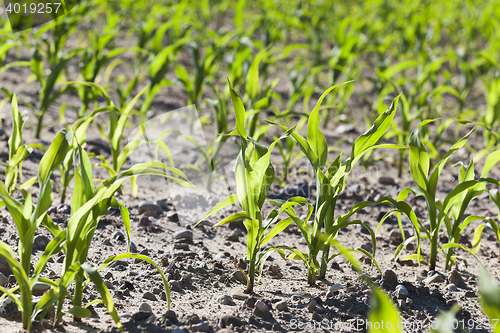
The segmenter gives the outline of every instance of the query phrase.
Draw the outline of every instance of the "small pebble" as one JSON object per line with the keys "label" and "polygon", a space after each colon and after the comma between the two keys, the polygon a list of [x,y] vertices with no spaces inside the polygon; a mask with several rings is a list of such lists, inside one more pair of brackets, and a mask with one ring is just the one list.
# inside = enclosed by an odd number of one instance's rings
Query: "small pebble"
{"label": "small pebble", "polygon": [[378,182],[383,185],[395,185],[396,183],[393,177],[382,176],[378,178]]}
{"label": "small pebble", "polygon": [[218,253],[216,256],[217,259],[223,259],[227,258],[224,253]]}
{"label": "small pebble", "polygon": [[192,325],[192,329],[195,331],[206,332],[210,330],[210,326],[208,322],[207,321],[203,321],[203,322],[196,324]]}
{"label": "small pebble", "polygon": [[382,277],[384,282],[390,284],[397,284],[398,282],[398,278],[395,272],[391,270],[385,270]]}
{"label": "small pebble", "polygon": [[177,317],[175,312],[172,310],[168,310],[164,315],[165,319],[168,319],[175,322],[176,320],[177,322]]}
{"label": "small pebble", "polygon": [[193,240],[193,232],[190,230],[182,230],[177,232],[173,235],[174,239],[182,239],[188,242],[192,242]]}
{"label": "small pebble", "polygon": [[281,301],[275,304],[276,309],[280,310],[278,311],[283,311],[287,309],[287,302],[285,301]]}
{"label": "small pebble", "polygon": [[184,330],[180,328],[176,328],[171,332],[174,333],[185,333],[185,330]]}
{"label": "small pebble", "polygon": [[70,206],[66,204],[62,204],[57,208],[57,212],[60,214],[71,214],[71,208]]}
{"label": "small pebble", "polygon": [[237,327],[244,326],[244,322],[239,318],[235,316],[226,314],[224,315],[222,315],[220,320],[221,324],[221,327],[224,328],[229,326],[232,325]]}
{"label": "small pebble", "polygon": [[447,285],[447,289],[450,291],[456,291],[458,290],[456,285],[452,283],[451,283]]}
{"label": "small pebble", "polygon": [[151,307],[148,303],[145,302],[141,303],[141,304],[139,308],[140,311],[152,313],[152,311]]}
{"label": "small pebble", "polygon": [[170,221],[174,222],[178,222],[179,220],[179,219],[178,215],[176,211],[168,211],[167,214],[167,219]]}
{"label": "small pebble", "polygon": [[50,242],[49,238],[43,235],[37,235],[33,240],[33,249],[36,250],[44,251],[49,243]]}
{"label": "small pebble", "polygon": [[150,218],[147,216],[142,216],[139,221],[139,226],[147,227],[148,226],[151,224]]}
{"label": "small pebble", "polygon": [[176,280],[173,280],[169,281],[169,286],[172,291],[174,291],[178,292],[182,291],[182,287],[180,282]]}
{"label": "small pebble", "polygon": [[121,232],[117,231],[112,234],[112,239],[122,242],[123,241],[125,241],[125,237]]}
{"label": "small pebble", "polygon": [[[423,280],[423,282],[427,284],[436,283],[444,282],[445,280],[443,276],[439,274],[435,273],[437,274],[432,275],[429,277]],[[431,273],[430,271],[429,274]]]}
{"label": "small pebble", "polygon": [[256,304],[255,302],[255,308],[260,311],[260,312],[265,313],[269,311],[269,309],[265,303],[260,300],[257,300]]}
{"label": "small pebble", "polygon": [[312,299],[308,305],[308,311],[311,312],[315,312],[317,305],[317,303],[315,299]]}
{"label": "small pebble", "polygon": [[449,282],[453,284],[458,288],[466,288],[467,286],[465,282],[459,272],[455,270],[454,270],[452,271],[451,271],[448,277]]}
{"label": "small pebble", "polygon": [[35,296],[42,296],[46,291],[50,289],[50,286],[46,284],[40,283],[35,283],[34,287],[33,285],[32,294]]}
{"label": "small pebble", "polygon": [[342,289],[343,288],[342,284],[336,284],[332,285],[329,289],[329,291],[333,293],[338,291]]}
{"label": "small pebble", "polygon": [[157,301],[157,300],[156,296],[152,293],[151,292],[147,292],[143,294],[143,298],[148,299],[153,301]]}
{"label": "small pebble", "polygon": [[400,284],[401,285],[396,286],[395,292],[398,297],[398,298],[403,299],[407,297],[408,295],[408,290],[404,286]]}
{"label": "small pebble", "polygon": [[155,204],[145,201],[141,201],[139,205],[139,213],[148,215],[156,217],[163,213],[163,209],[159,206]]}
{"label": "small pebble", "polygon": [[8,284],[8,279],[4,274],[0,272],[0,286],[4,287],[5,286]]}
{"label": "small pebble", "polygon": [[235,281],[239,282],[243,284],[247,284],[247,281],[245,276],[239,269],[232,274],[232,279]]}
{"label": "small pebble", "polygon": [[228,305],[234,302],[231,296],[227,295],[222,295],[218,297],[217,302],[224,305]]}
{"label": "small pebble", "polygon": [[232,298],[234,299],[245,300],[249,298],[249,296],[250,295],[246,294],[240,292],[236,292],[232,294]]}

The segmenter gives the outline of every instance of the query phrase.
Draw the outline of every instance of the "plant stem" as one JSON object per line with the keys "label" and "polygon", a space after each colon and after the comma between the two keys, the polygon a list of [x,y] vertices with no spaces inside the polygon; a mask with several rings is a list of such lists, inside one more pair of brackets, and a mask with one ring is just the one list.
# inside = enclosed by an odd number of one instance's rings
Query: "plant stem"
{"label": "plant stem", "polygon": [[436,235],[432,235],[431,238],[431,245],[430,254],[429,269],[431,270],[435,270],[437,258],[437,233],[436,231]]}
{"label": "plant stem", "polygon": [[247,287],[245,291],[246,294],[251,294],[253,291],[255,276],[255,258],[252,258],[249,263],[249,271],[247,283]]}
{"label": "plant stem", "polygon": [[37,125],[35,134],[35,138],[39,139],[41,133],[43,120],[44,112],[42,112],[41,109],[36,118],[37,118]]}
{"label": "plant stem", "polygon": [[326,277],[326,273],[328,262],[329,253],[330,249],[330,245],[329,244],[325,244],[323,248],[322,254],[321,265],[319,274],[318,278],[323,281]]}
{"label": "plant stem", "polygon": [[[73,306],[77,306],[80,307],[82,306],[83,288],[83,281],[84,275],[83,277],[84,272],[81,268],[77,274],[76,273],[75,280],[75,288],[74,293]],[[76,322],[81,322],[81,318],[74,316],[73,321]]]}
{"label": "plant stem", "polygon": [[311,266],[309,266],[308,269],[307,274],[308,284],[311,285],[315,285],[316,283],[316,269],[315,269]]}

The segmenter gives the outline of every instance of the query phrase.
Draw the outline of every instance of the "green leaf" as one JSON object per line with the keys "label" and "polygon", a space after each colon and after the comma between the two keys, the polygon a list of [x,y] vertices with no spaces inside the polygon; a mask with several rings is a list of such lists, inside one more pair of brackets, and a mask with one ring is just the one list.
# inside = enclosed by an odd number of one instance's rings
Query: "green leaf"
{"label": "green leaf", "polygon": [[238,133],[246,140],[247,138],[247,133],[245,129],[245,122],[246,120],[245,109],[241,100],[237,93],[234,90],[228,78],[228,80],[231,97],[235,111],[236,115],[236,125]]}
{"label": "green leaf", "polygon": [[[253,101],[257,97],[261,89],[259,79],[259,67],[262,57],[266,54],[267,50],[263,49],[257,55],[253,61],[248,71],[246,79],[246,92],[250,97]],[[234,99],[233,102],[234,104]]]}
{"label": "green leaf", "polygon": [[368,333],[374,333],[401,332],[400,325],[401,319],[397,309],[392,303],[389,297],[378,287],[372,286],[373,290],[370,299],[370,309],[368,315],[368,320],[372,325],[368,327]]}
{"label": "green leaf", "polygon": [[488,273],[485,268],[481,266],[480,268],[479,289],[480,296],[479,301],[481,305],[484,312],[492,322],[492,326],[495,326],[493,333],[500,333],[500,326],[498,322],[500,319],[500,288],[497,280]]}
{"label": "green leaf", "polygon": [[383,136],[390,126],[394,117],[400,95],[398,95],[392,102],[388,109],[384,112],[377,118],[372,126],[363,134],[357,138],[352,148],[351,157],[352,159],[356,159],[357,155],[361,153],[378,142],[379,139]]}
{"label": "green leaf", "polygon": [[71,314],[76,317],[83,318],[87,318],[92,316],[92,313],[87,309],[82,307],[76,306],[74,306],[68,310],[67,313]]}
{"label": "green leaf", "polygon": [[103,304],[107,307],[108,311],[115,322],[118,328],[123,332],[123,327],[119,319],[119,317],[108,289],[105,285],[101,277],[96,269],[90,263],[86,262],[80,266],[87,273],[89,277],[94,283],[100,294],[103,301]]}
{"label": "green leaf", "polygon": [[240,212],[229,216],[216,224],[212,227],[216,227],[221,226],[228,223],[240,221],[248,219],[252,219],[251,218],[246,212]]}
{"label": "green leaf", "polygon": [[237,196],[236,194],[232,194],[221,201],[214,206],[202,219],[195,224],[195,227],[205,219],[223,209],[237,202]]}

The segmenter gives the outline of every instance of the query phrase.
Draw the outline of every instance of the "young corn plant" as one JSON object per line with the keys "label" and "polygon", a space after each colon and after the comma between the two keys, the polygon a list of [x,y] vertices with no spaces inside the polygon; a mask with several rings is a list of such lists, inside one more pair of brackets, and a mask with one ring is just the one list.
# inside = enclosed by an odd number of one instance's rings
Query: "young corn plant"
{"label": "young corn plant", "polygon": [[[377,118],[371,127],[354,142],[350,156],[346,161],[341,162],[341,154],[327,167],[328,145],[319,127],[320,122],[319,111],[322,102],[328,94],[338,86],[332,86],[324,92],[311,112],[308,121],[307,139],[296,133],[291,134],[298,144],[300,148],[309,160],[315,176],[317,192],[317,196],[314,219],[311,228],[306,224],[310,221],[295,221],[302,232],[308,244],[308,280],[308,284],[315,284],[317,269],[319,268],[319,278],[324,280],[330,256],[330,244],[325,241],[332,233],[335,220],[335,206],[339,195],[346,187],[346,178],[360,158],[366,153],[376,148],[403,148],[399,145],[392,144],[376,145],[388,129],[393,119],[398,102],[399,96],[394,99],[390,107]],[[322,250],[321,266],[316,265],[317,256]],[[289,129],[276,123],[271,122],[285,130]]]}
{"label": "young corn plant", "polygon": [[[51,291],[43,296],[33,309],[32,292],[34,285],[38,282],[53,285],[52,281],[40,277],[50,257],[59,252],[65,237],[65,232],[53,223],[46,213],[52,202],[52,189],[50,181],[50,176],[64,159],[71,141],[72,133],[64,130],[58,134],[40,162],[38,176],[40,191],[37,204],[33,206],[31,193],[28,191],[22,199],[18,200],[13,198],[4,184],[0,181],[0,196],[13,219],[19,234],[18,252],[20,259],[18,263],[7,243],[0,242],[0,255],[5,258],[16,278],[18,286],[10,290],[1,287],[1,291],[15,302],[22,314],[23,328],[29,331],[33,319],[41,312],[47,310],[50,306],[50,300],[55,298],[55,294]],[[34,234],[41,224],[50,230],[54,237],[39,260],[32,274],[30,274]],[[19,296],[13,293],[19,288]]]}
{"label": "young corn plant", "polygon": [[[43,119],[49,108],[65,91],[67,85],[60,89],[56,85],[60,80],[64,72],[69,61],[79,54],[83,48],[77,48],[65,53],[64,48],[65,43],[75,28],[75,24],[74,20],[64,18],[62,22],[49,24],[37,32],[37,37],[40,37],[41,42],[33,45],[30,66],[32,73],[31,79],[37,80],[40,88],[38,107],[31,106],[37,120],[35,133],[35,137],[39,139],[43,126]],[[53,27],[54,38],[49,38],[45,32],[51,27]],[[48,64],[47,69],[44,64]]]}
{"label": "young corn plant", "polygon": [[[107,105],[96,109],[86,117],[81,119],[75,123],[74,127],[83,126],[79,131],[79,140],[82,140],[85,136],[86,129],[97,115],[106,112],[109,116],[109,127],[106,135],[110,145],[111,154],[112,158],[111,163],[102,156],[98,156],[102,162],[100,166],[106,169],[111,177],[121,171],[129,156],[132,151],[138,148],[139,144],[139,140],[133,140],[129,142],[123,147],[121,146],[123,134],[126,126],[131,116],[136,115],[143,117],[144,115],[138,111],[134,111],[134,107],[142,96],[147,92],[147,86],[143,89],[129,101],[120,107],[115,106],[110,96],[103,88],[96,84],[88,82],[67,82],[70,84],[89,86],[100,93],[106,101]],[[70,179],[69,172],[71,169],[71,156],[63,165],[64,169],[63,188],[67,188]],[[135,178],[131,177],[133,194],[135,194],[137,189]],[[102,127],[98,124],[99,128],[103,131]],[[81,145],[85,141],[79,141]]]}
{"label": "young corn plant", "polygon": [[[22,133],[25,122],[27,118],[27,113],[19,111],[16,95],[12,95],[12,109],[13,125],[12,134],[8,141],[9,149],[9,159],[5,164],[5,186],[10,195],[16,190],[18,178],[22,183],[22,163],[32,152],[34,147],[44,147],[39,144],[35,144],[27,146],[22,144]],[[19,187],[23,189],[29,187],[36,181],[36,177],[35,176]]]}
{"label": "young corn plant", "polygon": [[[220,226],[232,222],[243,220],[247,231],[247,251],[246,255],[249,260],[248,274],[244,273],[247,279],[247,286],[245,292],[249,294],[253,292],[256,270],[267,258],[261,248],[276,235],[287,227],[293,220],[286,219],[276,223],[280,212],[276,209],[270,212],[268,216],[264,219],[262,210],[268,191],[274,180],[275,172],[270,160],[271,153],[277,141],[273,142],[269,148],[257,143],[253,138],[249,136],[245,127],[245,111],[242,101],[229,82],[230,92],[236,115],[236,131],[232,133],[240,136],[241,149],[238,155],[235,167],[236,187],[237,193],[231,195],[220,202],[210,210],[202,220],[230,205],[239,202],[242,207],[242,212],[234,214],[224,219],[214,226]],[[292,127],[279,140],[289,135],[296,128]]]}
{"label": "young corn plant", "polygon": [[[150,258],[146,256],[130,253],[130,222],[128,210],[114,198],[114,194],[128,178],[144,175],[155,175],[169,178],[182,185],[192,186],[181,171],[168,167],[162,163],[152,161],[145,164],[136,165],[126,171],[118,173],[104,181],[96,189],[93,184],[91,164],[87,154],[78,143],[74,141],[74,161],[79,161],[75,168],[75,186],[71,207],[73,213],[69,221],[64,249],[65,255],[61,276],[56,287],[58,291],[57,308],[55,324],[58,325],[64,314],[62,308],[69,284],[74,281],[75,288],[72,300],[73,306],[69,312],[77,318],[89,316],[90,312],[86,308],[90,305],[82,306],[83,292],[87,282],[85,278],[85,272],[89,279],[93,281],[100,293],[103,301],[118,327],[122,328],[116,310],[107,290],[98,272],[91,264],[87,263],[87,255],[101,215],[107,214],[110,208],[120,208],[127,235],[128,252],[107,259],[101,269],[114,261],[125,258],[136,258],[150,262],[160,273],[164,283],[169,307],[170,305],[170,294],[166,278],[163,273]],[[166,174],[167,169],[174,176]]]}
{"label": "young corn plant", "polygon": [[473,252],[476,253],[479,251],[481,243],[481,237],[483,232],[486,227],[490,227],[493,231],[497,239],[497,241],[500,245],[500,195],[499,190],[495,189],[489,191],[490,200],[494,202],[499,209],[499,213],[497,221],[489,217],[481,216],[470,216],[465,219],[463,224],[466,225],[475,220],[481,220],[485,222],[479,225],[475,231],[473,238],[472,244],[473,248]]}
{"label": "young corn plant", "polygon": [[189,41],[190,37],[186,37],[179,40],[175,43],[164,48],[156,54],[150,56],[150,60],[148,64],[148,77],[149,81],[145,93],[145,100],[141,107],[141,112],[145,113],[149,111],[154,98],[164,86],[172,83],[164,79],[167,73],[172,59],[178,49]]}
{"label": "young corn plant", "polygon": [[[438,252],[446,250],[446,269],[450,269],[453,262],[453,248],[461,248],[475,256],[471,250],[458,243],[463,231],[472,220],[468,218],[464,220],[465,211],[470,202],[484,192],[486,183],[495,183],[497,181],[485,178],[491,169],[500,159],[500,152],[489,154],[479,180],[474,180],[474,165],[472,161],[467,167],[461,166],[459,177],[459,184],[441,201],[436,197],[439,178],[446,163],[452,154],[465,145],[473,129],[451,147],[441,161],[435,166],[433,171],[429,174],[430,164],[430,158],[428,153],[419,137],[419,129],[434,120],[428,120],[421,123],[411,134],[409,143],[410,149],[409,155],[411,174],[417,186],[416,188],[406,188],[398,196],[398,201],[404,201],[411,192],[417,196],[424,196],[427,206],[429,224],[427,228],[419,221],[421,229],[426,233],[422,237],[430,240],[430,249],[429,262],[419,255],[411,255],[405,259],[423,260],[428,263],[430,269],[435,270]],[[448,243],[441,247],[438,243],[438,235],[444,222],[448,236]],[[416,236],[407,239],[396,249],[396,259],[400,253]],[[418,246],[420,250],[420,241]]]}

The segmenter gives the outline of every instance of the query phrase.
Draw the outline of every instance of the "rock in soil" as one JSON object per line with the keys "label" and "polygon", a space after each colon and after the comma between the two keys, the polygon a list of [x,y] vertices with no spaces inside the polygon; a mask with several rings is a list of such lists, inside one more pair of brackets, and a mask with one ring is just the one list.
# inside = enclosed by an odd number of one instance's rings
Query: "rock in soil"
{"label": "rock in soil", "polygon": [[247,282],[246,278],[243,273],[239,270],[236,270],[232,275],[232,279],[235,281],[239,282],[243,284],[247,284]]}
{"label": "rock in soil", "polygon": [[125,237],[121,232],[117,231],[112,234],[112,239],[113,239],[117,241],[121,242],[125,241]]}
{"label": "rock in soil", "polygon": [[393,177],[382,176],[378,178],[378,182],[383,185],[395,185],[396,183]]}
{"label": "rock in soil", "polygon": [[147,312],[152,313],[152,311],[151,307],[148,303],[144,302],[140,305],[139,310],[143,312]]}
{"label": "rock in soil", "polygon": [[222,295],[218,297],[217,302],[224,305],[228,305],[233,303],[233,300],[231,296],[227,295]]}
{"label": "rock in soil", "polygon": [[227,314],[223,315],[222,315],[220,319],[220,324],[221,328],[225,328],[228,326],[232,325],[236,327],[240,327],[245,325],[245,323],[239,318],[235,316]]}
{"label": "rock in soil", "polygon": [[[398,244],[402,242],[403,240],[402,235],[400,229],[393,229],[390,233],[389,237],[391,242]],[[406,239],[411,236],[407,230],[404,230],[405,239]]]}
{"label": "rock in soil", "polygon": [[152,293],[151,292],[147,292],[143,294],[143,298],[146,299],[154,301],[158,301],[157,300],[156,296]]}
{"label": "rock in soil", "polygon": [[193,232],[190,230],[182,230],[177,232],[173,235],[174,239],[181,239],[187,242],[192,242],[193,240]]}
{"label": "rock in soil", "polygon": [[139,221],[139,225],[145,227],[149,226],[151,223],[151,222],[148,216],[142,216]]}
{"label": "rock in soil", "polygon": [[210,326],[208,322],[206,321],[204,321],[198,324],[192,325],[192,329],[195,331],[206,332],[210,330]]}
{"label": "rock in soil", "polygon": [[157,200],[156,203],[156,205],[160,206],[164,211],[169,211],[170,209],[170,208],[167,201],[163,200]]}
{"label": "rock in soil", "polygon": [[180,282],[175,280],[171,280],[170,282],[169,280],[169,286],[172,291],[174,291],[178,292],[182,291],[182,287]]}
{"label": "rock in soil", "polygon": [[397,298],[401,299],[405,299],[408,295],[408,290],[402,285],[398,285],[397,287],[396,285],[395,293],[397,297]]}
{"label": "rock in soil", "polygon": [[33,249],[35,250],[44,251],[49,243],[50,242],[49,238],[43,235],[37,235],[34,239],[33,245]]}
{"label": "rock in soil", "polygon": [[336,284],[332,285],[329,289],[329,291],[333,293],[338,291],[342,289],[343,288],[342,284]]}
{"label": "rock in soil", "polygon": [[384,283],[391,284],[396,284],[398,283],[398,279],[397,275],[394,271],[390,270],[385,270],[382,277],[384,282]]}
{"label": "rock in soil", "polygon": [[236,292],[232,294],[232,298],[234,299],[245,300],[249,298],[249,296],[250,295],[246,294],[240,292]]}
{"label": "rock in soil", "polygon": [[427,284],[436,283],[440,283],[445,281],[444,277],[442,275],[438,274],[434,274],[427,278],[422,281]]}
{"label": "rock in soil", "polygon": [[51,286],[41,283],[36,283],[33,287],[33,288],[32,292],[34,296],[42,296],[50,287]]}
{"label": "rock in soil", "polygon": [[458,290],[455,284],[451,283],[449,284],[448,284],[446,288],[450,291],[456,291]]}
{"label": "rock in soil", "polygon": [[456,286],[456,287],[461,288],[465,288],[466,286],[466,284],[459,272],[455,270],[451,271],[448,277],[448,281]]}
{"label": "rock in soil", "polygon": [[262,301],[261,300],[257,300],[257,302],[255,304],[255,309],[256,309],[262,313],[266,313],[270,310],[269,309],[266,304]]}
{"label": "rock in soil", "polygon": [[70,206],[66,204],[62,204],[57,208],[57,212],[60,214],[71,214],[71,208]]}
{"label": "rock in soil", "polygon": [[238,242],[241,234],[240,230],[236,229],[235,229],[231,235],[226,238],[226,240],[233,242]]}
{"label": "rock in soil", "polygon": [[167,219],[170,221],[174,222],[178,222],[179,220],[179,219],[178,215],[176,211],[168,211],[167,215]]}
{"label": "rock in soil", "polygon": [[315,299],[312,299],[308,305],[308,311],[311,312],[315,312],[317,305],[317,303]]}
{"label": "rock in soil", "polygon": [[177,317],[175,312],[173,310],[169,310],[162,316],[166,319],[169,319],[170,321],[175,322],[177,321]]}
{"label": "rock in soil", "polygon": [[150,216],[156,217],[162,214],[163,213],[163,209],[159,206],[150,202],[145,201],[141,201],[139,205],[139,213],[144,214]]}
{"label": "rock in soil", "polygon": [[285,301],[281,301],[275,304],[276,309],[280,310],[278,311],[283,311],[287,309],[287,302]]}
{"label": "rock in soil", "polygon": [[4,286],[8,284],[8,279],[4,274],[0,272],[0,286],[4,287]]}

